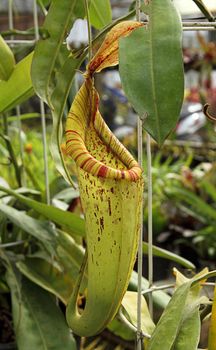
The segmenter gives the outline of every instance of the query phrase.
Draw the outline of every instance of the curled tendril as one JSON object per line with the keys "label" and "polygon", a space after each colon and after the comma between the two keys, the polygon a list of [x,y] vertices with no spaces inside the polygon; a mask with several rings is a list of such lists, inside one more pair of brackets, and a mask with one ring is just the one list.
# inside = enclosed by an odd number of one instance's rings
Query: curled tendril
{"label": "curled tendril", "polygon": [[209,104],[205,104],[203,108],[203,111],[206,117],[210,120],[214,122],[216,122],[216,117],[210,114],[209,109],[210,105]]}

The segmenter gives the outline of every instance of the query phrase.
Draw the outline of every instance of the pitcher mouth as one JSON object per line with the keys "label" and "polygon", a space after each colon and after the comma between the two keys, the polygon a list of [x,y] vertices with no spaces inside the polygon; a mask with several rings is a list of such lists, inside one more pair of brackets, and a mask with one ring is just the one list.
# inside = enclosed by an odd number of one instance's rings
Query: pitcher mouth
{"label": "pitcher mouth", "polygon": [[[77,166],[87,172],[95,176],[113,179],[124,179],[130,181],[137,181],[141,176],[142,170],[137,162],[128,151],[112,133],[104,121],[98,109],[99,103],[99,97],[97,91],[93,86],[91,78],[88,77],[83,86],[83,90],[79,97],[81,99],[84,94],[87,98],[86,104],[85,106],[86,110],[81,121],[79,116],[75,113],[74,108],[72,108],[67,119],[66,136],[66,146],[67,154],[73,158]],[[85,143],[85,134],[90,126],[92,126],[100,139],[107,148],[112,152],[114,156],[122,162],[126,169],[120,169],[112,167],[95,158],[88,150]],[[76,107],[76,103],[80,107],[80,102],[77,97],[74,102]]]}

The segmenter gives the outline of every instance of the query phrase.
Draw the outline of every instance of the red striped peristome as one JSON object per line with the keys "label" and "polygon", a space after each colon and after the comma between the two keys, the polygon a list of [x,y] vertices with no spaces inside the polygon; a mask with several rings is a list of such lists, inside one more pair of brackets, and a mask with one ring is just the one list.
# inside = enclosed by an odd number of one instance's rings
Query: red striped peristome
{"label": "red striped peristome", "polygon": [[[66,151],[74,160],[77,166],[87,172],[95,176],[113,179],[124,179],[130,181],[136,181],[141,178],[142,171],[138,163],[110,130],[104,121],[98,109],[99,101],[98,93],[94,87],[92,79],[88,76],[76,96],[69,112],[66,124]],[[109,163],[115,163],[116,167],[110,166]],[[99,151],[97,153],[97,147]]]}

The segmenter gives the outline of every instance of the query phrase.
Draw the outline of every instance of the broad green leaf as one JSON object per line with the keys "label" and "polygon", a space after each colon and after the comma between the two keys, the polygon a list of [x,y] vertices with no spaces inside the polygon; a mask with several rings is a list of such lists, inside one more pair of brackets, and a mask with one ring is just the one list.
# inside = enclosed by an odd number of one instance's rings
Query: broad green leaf
{"label": "broad green leaf", "polygon": [[84,17],[84,8],[82,0],[63,0],[61,1],[53,0],[50,7],[43,26],[44,33],[44,37],[40,38],[36,46],[32,64],[32,75],[33,85],[37,93],[47,104],[51,106],[50,97],[53,91],[55,84],[55,75],[64,61],[66,60],[69,55],[65,46],[63,43],[66,37],[66,34],[72,26],[76,17]]}
{"label": "broad green leaf", "polygon": [[63,345],[64,350],[76,350],[76,343],[65,321],[63,314],[56,304],[55,299],[50,294],[31,282],[25,278],[21,278],[18,273],[15,275],[12,271],[7,271],[7,281],[11,289],[12,303],[13,319],[16,336],[16,339],[19,350],[60,350]]}
{"label": "broad green leaf", "polygon": [[98,0],[91,0],[90,6],[89,10],[90,18],[91,25],[95,27],[97,29],[101,29],[105,26],[109,24],[112,20],[112,12],[111,7],[110,0],[102,0],[104,1]]}
{"label": "broad green leaf", "polygon": [[208,350],[215,350],[216,338],[216,288],[215,286],[214,292],[214,296],[212,310],[211,320],[209,332],[208,343]]}
{"label": "broad green leaf", "polygon": [[15,65],[13,72],[7,81],[0,81],[0,112],[4,112],[11,109],[18,104],[22,103],[29,98],[34,94],[30,73],[30,69],[32,60],[33,53],[31,53]]}
{"label": "broad green leaf", "polygon": [[[156,307],[163,310],[164,309],[165,309],[168,304],[170,300],[170,296],[166,293],[163,291],[155,291],[153,294],[153,302],[155,306]],[[137,291],[138,285],[138,276],[136,271],[133,271],[130,280],[128,290],[133,291]],[[148,280],[143,277],[142,280],[142,288],[143,292],[144,290],[149,288],[149,284]]]}
{"label": "broad green leaf", "polygon": [[8,80],[14,69],[15,65],[15,61],[13,53],[0,34],[0,81],[3,80]]}
{"label": "broad green leaf", "polygon": [[147,350],[171,350],[176,337],[178,333],[181,322],[184,315],[184,310],[186,302],[191,285],[191,281],[182,284],[179,288],[177,288],[170,301],[168,305],[164,311],[154,331],[151,338],[148,343]]}
{"label": "broad green leaf", "polygon": [[51,139],[50,149],[56,168],[66,181],[73,184],[71,177],[69,173],[65,164],[61,149],[62,135],[62,121],[64,113],[66,103],[76,71],[79,67],[84,59],[85,55],[78,59],[74,59],[71,57],[68,58],[63,66],[60,70],[57,77],[57,84],[55,88],[51,97],[51,102],[53,107],[52,111],[53,123]]}
{"label": "broad green leaf", "polygon": [[[183,100],[184,88],[184,76],[182,55],[181,42],[182,30],[180,17],[176,9],[170,0],[155,0],[150,2],[144,7],[144,11],[149,15],[149,21],[147,26],[133,31],[130,36],[120,40],[119,64],[120,72],[123,88],[129,101],[132,105],[138,114],[144,121],[143,128],[161,145],[170,132],[175,127],[181,108]],[[166,62],[169,57],[169,63]]]}
{"label": "broad green leaf", "polygon": [[13,223],[18,227],[32,236],[43,243],[46,248],[52,253],[53,253],[53,248],[55,245],[56,237],[56,233],[52,226],[49,222],[45,221],[37,220],[20,211],[15,209],[10,206],[0,203],[0,212],[1,212]]}
{"label": "broad green leaf", "polygon": [[[169,260],[174,261],[179,264],[189,269],[195,269],[195,265],[186,259],[179,256],[167,250],[154,246],[153,247],[153,255],[155,256],[164,258]],[[148,244],[147,242],[143,242],[143,252],[144,254],[148,254]]]}
{"label": "broad green leaf", "polygon": [[[123,298],[122,302],[122,306],[126,313],[131,323],[136,327],[137,327],[137,294],[138,293],[134,292],[127,291]],[[155,325],[150,315],[148,308],[147,303],[144,297],[142,297],[142,304],[141,313],[142,317],[141,320],[141,326],[143,331],[148,334],[151,335],[154,329],[155,329]]]}
{"label": "broad green leaf", "polygon": [[66,271],[57,264],[54,260],[49,262],[44,259],[35,257],[26,257],[24,261],[17,262],[17,267],[25,276],[38,285],[44,289],[52,293],[57,297],[65,304],[67,303],[72,292],[74,283],[69,276]]}
{"label": "broad green leaf", "polygon": [[61,226],[65,227],[71,232],[76,235],[83,236],[85,235],[84,220],[82,219],[77,215],[73,213],[59,209],[41,202],[36,201],[26,197],[19,194],[15,191],[0,186],[0,190],[3,191],[8,194],[13,196],[19,200],[21,202],[25,204],[29,207],[33,209],[38,213],[50,220]]}
{"label": "broad green leaf", "polygon": [[192,309],[191,311],[187,316],[189,317],[185,317],[183,324],[182,324],[180,329],[176,341],[175,339],[174,348],[176,350],[197,350],[197,347],[199,343],[200,333],[200,327],[201,329],[200,322],[199,305]]}

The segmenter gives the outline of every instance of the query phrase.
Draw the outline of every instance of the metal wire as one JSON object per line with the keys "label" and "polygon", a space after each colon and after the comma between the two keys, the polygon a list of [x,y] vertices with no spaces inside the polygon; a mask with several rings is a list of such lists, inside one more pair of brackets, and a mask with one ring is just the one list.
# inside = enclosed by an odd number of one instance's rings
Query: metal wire
{"label": "metal wire", "polygon": [[34,45],[36,41],[34,40],[26,40],[10,39],[6,39],[5,42],[11,45],[16,45],[23,44],[30,45]]}
{"label": "metal wire", "polygon": [[[143,254],[142,250],[143,230],[143,199],[141,205],[140,225],[140,229],[138,247],[138,274],[137,307],[137,332],[136,330],[137,336],[137,350],[141,350],[142,348],[143,337],[142,326],[142,311],[141,313],[142,307],[142,276]],[[140,117],[138,115],[137,122],[137,138],[138,158],[138,162],[142,168],[143,158],[143,123]],[[140,13],[140,4],[141,6],[140,0],[136,0],[136,20],[139,21],[141,20]]]}
{"label": "metal wire", "polygon": [[[26,183],[25,180],[23,157],[23,143],[21,135],[22,135],[22,125],[20,117],[20,106],[17,106],[16,108],[17,122],[19,137],[19,141],[21,165],[22,169],[21,174],[21,180],[22,186],[25,186]],[[8,5],[8,18],[9,30],[13,31],[14,27],[13,14],[13,0],[9,0]],[[14,40],[14,36],[12,34],[10,37],[11,39],[10,41],[12,45],[18,41]]]}
{"label": "metal wire", "polygon": [[[41,120],[42,132],[43,148],[44,168],[45,184],[46,200],[47,204],[50,204],[50,198],[49,179],[48,158],[47,154],[48,154],[47,146],[46,133],[46,124],[45,111],[45,107],[43,102],[40,98],[40,104]],[[33,15],[34,21],[35,37],[36,41],[39,40],[39,31],[38,18],[37,5],[36,0],[34,0],[33,3]]]}
{"label": "metal wire", "polygon": [[[148,188],[148,274],[149,288],[151,288],[153,284],[153,230],[152,209],[152,165],[151,144],[151,139],[150,135],[146,132],[146,136],[147,158],[147,166]],[[152,293],[149,293],[149,310],[152,317],[153,315],[153,302]]]}

